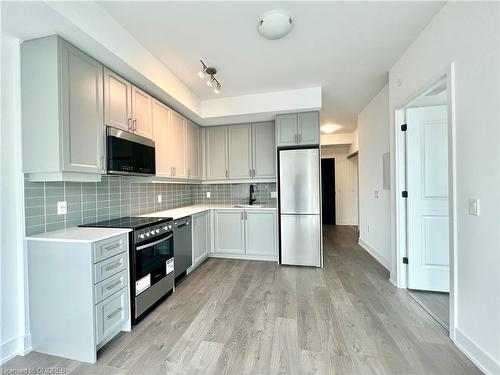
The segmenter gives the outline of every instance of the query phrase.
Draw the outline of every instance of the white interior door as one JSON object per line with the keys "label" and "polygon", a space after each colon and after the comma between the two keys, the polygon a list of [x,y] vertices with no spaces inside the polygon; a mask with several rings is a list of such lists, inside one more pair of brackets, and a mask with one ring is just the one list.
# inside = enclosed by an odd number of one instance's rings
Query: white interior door
{"label": "white interior door", "polygon": [[447,105],[406,109],[407,123],[407,173],[408,195],[408,247],[409,269],[408,284],[410,289],[414,289],[449,292],[449,226],[448,193],[448,144]]}

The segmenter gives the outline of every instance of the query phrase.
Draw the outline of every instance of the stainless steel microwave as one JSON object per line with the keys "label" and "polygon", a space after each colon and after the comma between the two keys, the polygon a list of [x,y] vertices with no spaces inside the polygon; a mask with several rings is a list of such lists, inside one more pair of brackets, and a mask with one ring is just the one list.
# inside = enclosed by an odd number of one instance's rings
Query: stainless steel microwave
{"label": "stainless steel microwave", "polygon": [[130,175],[143,176],[155,175],[155,144],[152,140],[111,127],[106,127],[106,136],[107,174]]}

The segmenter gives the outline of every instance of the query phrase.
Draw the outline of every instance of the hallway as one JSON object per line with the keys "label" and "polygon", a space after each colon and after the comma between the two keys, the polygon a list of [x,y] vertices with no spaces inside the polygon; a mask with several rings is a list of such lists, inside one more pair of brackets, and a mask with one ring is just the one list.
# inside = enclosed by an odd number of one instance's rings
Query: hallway
{"label": "hallway", "polygon": [[5,364],[4,368],[35,368],[58,367],[67,369],[67,373],[84,374],[278,374],[471,374],[480,373],[468,359],[452,344],[443,328],[434,320],[403,290],[399,290],[388,282],[388,272],[356,244],[356,232],[348,226],[325,226],[325,269],[280,267],[273,263],[216,259],[210,259],[180,285],[175,294],[162,304],[130,333],[122,333],[100,352],[96,366],[33,352],[24,357],[17,357]]}

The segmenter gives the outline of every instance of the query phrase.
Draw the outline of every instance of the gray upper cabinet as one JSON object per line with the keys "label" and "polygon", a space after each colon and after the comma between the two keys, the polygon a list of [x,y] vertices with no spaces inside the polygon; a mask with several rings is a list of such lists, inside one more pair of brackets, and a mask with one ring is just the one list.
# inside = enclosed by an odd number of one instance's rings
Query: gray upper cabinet
{"label": "gray upper cabinet", "polygon": [[156,176],[169,178],[172,177],[172,164],[169,153],[170,147],[170,122],[171,110],[166,106],[157,100],[153,100],[152,105],[153,140],[155,141],[155,152]]}
{"label": "gray upper cabinet", "polygon": [[234,180],[271,179],[275,178],[275,155],[276,151],[274,122],[268,122],[249,124],[243,124],[206,128],[206,180]]}
{"label": "gray upper cabinet", "polygon": [[251,124],[241,124],[241,125],[228,126],[228,178],[233,179],[248,179],[252,177],[252,160],[251,139],[252,129]]}
{"label": "gray upper cabinet", "polygon": [[104,71],[104,124],[110,126],[148,138],[152,138],[153,134],[152,117],[152,99],[150,95],[133,85],[124,78],[105,68]]}
{"label": "gray upper cabinet", "polygon": [[226,125],[221,127],[209,127],[206,131],[206,151],[207,155],[206,160],[206,178],[209,180],[222,180],[226,179],[228,175],[227,156],[228,153],[227,148],[227,129]]}
{"label": "gray upper cabinet", "polygon": [[317,145],[320,143],[319,128],[319,112],[304,112],[306,113],[276,115],[276,126],[277,146],[281,147],[301,145]]}
{"label": "gray upper cabinet", "polygon": [[169,151],[171,158],[173,171],[172,176],[178,178],[187,178],[186,147],[186,120],[176,112],[172,111],[171,114],[171,128],[169,146]]}
{"label": "gray upper cabinet", "polygon": [[58,36],[52,36],[24,42],[21,49],[23,141],[23,169],[33,181],[65,180],[79,181],[100,180],[100,175],[103,171],[104,140],[103,127],[103,68],[101,64]]}
{"label": "gray upper cabinet", "polygon": [[297,116],[298,115],[294,114],[277,115],[276,118],[277,146],[292,146],[297,144]]}
{"label": "gray upper cabinet", "polygon": [[121,129],[127,131],[132,131],[132,85],[124,79],[106,68],[104,68],[104,121],[105,125]]}
{"label": "gray upper cabinet", "polygon": [[188,120],[187,122],[186,133],[187,137],[186,142],[187,170],[187,178],[195,180],[202,180],[202,175],[201,148],[202,148],[201,141],[201,131],[200,127]]}
{"label": "gray upper cabinet", "polygon": [[134,133],[147,138],[152,138],[151,103],[152,99],[151,96],[146,93],[138,88],[132,85],[132,126]]}
{"label": "gray upper cabinet", "polygon": [[304,145],[308,144],[315,145],[320,143],[319,130],[319,112],[309,112],[305,113],[298,113],[298,142],[300,145]]}
{"label": "gray upper cabinet", "polygon": [[252,175],[253,178],[271,178],[275,177],[275,159],[276,155],[275,134],[275,129],[274,122],[270,122],[256,123],[252,124],[252,166],[253,164]]}

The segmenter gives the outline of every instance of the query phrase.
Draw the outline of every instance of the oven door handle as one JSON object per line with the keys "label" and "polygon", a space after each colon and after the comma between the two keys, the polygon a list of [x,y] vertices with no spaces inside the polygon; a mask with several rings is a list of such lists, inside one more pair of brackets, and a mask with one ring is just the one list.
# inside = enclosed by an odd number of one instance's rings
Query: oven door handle
{"label": "oven door handle", "polygon": [[173,234],[170,234],[170,235],[166,237],[151,243],[137,247],[136,246],[136,251],[139,251],[144,249],[147,248],[151,247],[168,240],[173,237]]}

